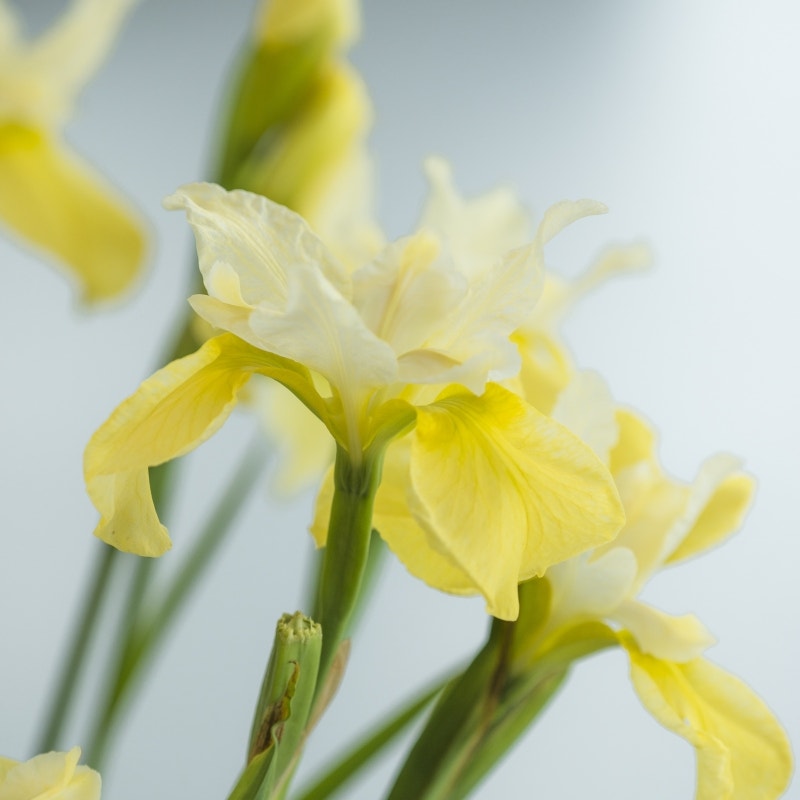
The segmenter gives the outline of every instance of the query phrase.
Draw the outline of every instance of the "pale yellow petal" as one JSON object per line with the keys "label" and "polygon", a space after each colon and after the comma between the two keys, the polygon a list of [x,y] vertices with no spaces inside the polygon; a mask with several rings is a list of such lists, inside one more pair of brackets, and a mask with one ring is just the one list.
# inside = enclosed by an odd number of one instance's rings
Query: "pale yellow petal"
{"label": "pale yellow petal", "polygon": [[78,766],[81,750],[77,746],[68,752],[51,752],[35,756],[26,762],[15,762],[8,759],[0,759],[0,799],[5,800],[37,800],[46,798],[54,800],[99,800],[101,784],[100,775],[86,766]]}
{"label": "pale yellow petal", "polygon": [[744,517],[750,506],[756,483],[752,477],[743,473],[735,473],[723,479],[718,485],[695,520],[693,525],[680,544],[670,555],[666,563],[674,563],[691,557],[717,544],[741,527]]}
{"label": "pale yellow petal", "polygon": [[490,385],[480,398],[458,388],[444,393],[436,403],[419,409],[411,456],[412,510],[438,551],[445,554],[464,572],[486,599],[490,613],[507,620],[517,617],[517,582],[612,538],[625,519],[610,475],[589,448],[566,429],[525,404],[520,398],[496,385]]}
{"label": "pale yellow petal", "polygon": [[[206,287],[212,294],[214,286],[211,276],[220,263],[225,264],[238,275],[240,295],[249,306],[260,305],[279,312],[285,304],[288,294],[288,273],[298,263],[314,264],[335,287],[349,297],[350,291],[349,275],[298,214],[261,196],[240,190],[229,192],[214,184],[196,183],[184,186],[164,200],[164,206],[171,210],[183,209],[195,234],[200,268],[207,283]],[[230,296],[218,299],[229,303]],[[214,319],[207,319],[212,324],[217,324]]]}
{"label": "pale yellow petal", "polygon": [[89,494],[102,516],[96,534],[110,544],[141,555],[160,555],[169,545],[169,541],[153,510],[146,473],[148,468],[185,454],[211,436],[223,423],[234,407],[238,392],[254,372],[269,375],[300,396],[314,412],[328,423],[326,406],[317,393],[307,372],[300,366],[258,350],[229,334],[224,334],[209,341],[195,353],[168,365],[143,383],[135,393],[118,407],[90,440],[84,456],[84,471]]}
{"label": "pale yellow petal", "polygon": [[111,298],[128,289],[140,271],[145,253],[143,226],[139,217],[119,194],[88,166],[55,140],[37,131],[11,124],[0,125],[0,218],[13,232],[69,269],[78,280],[82,299],[89,302]]}
{"label": "pale yellow petal", "polygon": [[505,253],[524,244],[530,238],[531,220],[514,193],[507,188],[498,188],[467,201],[459,194],[454,185],[450,165],[441,158],[427,158],[424,167],[430,188],[420,225],[436,232],[443,240],[454,261],[467,277],[473,278],[489,267]]}
{"label": "pale yellow petal", "polygon": [[360,16],[358,0],[304,0],[300,3],[295,0],[261,0],[253,29],[257,39],[274,46],[281,46],[314,36],[324,36],[330,40],[330,47],[348,47],[358,36],[360,28]]}
{"label": "pale yellow petal", "polygon": [[575,374],[567,385],[559,395],[551,413],[552,418],[561,423],[592,448],[602,463],[608,464],[610,451],[616,444],[619,437],[619,427],[616,420],[614,399],[604,379],[596,372],[585,370]]}
{"label": "pale yellow petal", "polygon": [[588,553],[581,554],[549,568],[545,576],[551,587],[551,611],[547,626],[553,629],[566,624],[571,624],[592,619],[601,619],[613,613],[629,594],[637,573],[636,559],[631,551],[623,547],[614,547],[599,556]]}
{"label": "pale yellow petal", "polygon": [[545,414],[550,414],[562,390],[568,385],[572,372],[572,367],[566,350],[554,338],[544,331],[535,328],[523,327],[514,332],[511,338],[518,348],[521,358],[520,382],[522,394],[526,401]]}
{"label": "pale yellow petal", "polygon": [[654,458],[655,444],[655,435],[650,425],[642,417],[627,409],[618,409],[616,414],[619,436],[616,444],[609,454],[609,466],[612,474],[616,475],[628,467]]}
{"label": "pale yellow petal", "polygon": [[619,624],[633,636],[642,652],[664,660],[684,663],[698,657],[716,641],[702,622],[693,614],[678,616],[667,614],[638,600],[629,599],[619,604],[608,616]]}
{"label": "pale yellow petal", "polygon": [[51,28],[30,45],[25,60],[25,70],[41,75],[42,83],[48,85],[54,98],[62,98],[69,102],[97,70],[109,52],[125,17],[138,0],[73,0],[70,6]]}
{"label": "pale yellow petal", "polygon": [[447,553],[438,551],[436,541],[431,539],[413,516],[409,507],[408,495],[410,483],[409,466],[413,433],[392,443],[386,452],[382,479],[375,501],[373,513],[373,524],[389,547],[411,573],[433,587],[449,593],[463,595],[477,594],[478,590],[473,581],[448,557]]}
{"label": "pale yellow petal", "polygon": [[792,772],[792,756],[786,733],[764,702],[741,681],[705,659],[700,658],[681,664],[661,660],[641,653],[633,643],[622,638],[631,660],[631,677],[638,695],[645,706],[661,724],[684,738],[695,747],[697,759],[697,800],[772,800],[784,793]]}

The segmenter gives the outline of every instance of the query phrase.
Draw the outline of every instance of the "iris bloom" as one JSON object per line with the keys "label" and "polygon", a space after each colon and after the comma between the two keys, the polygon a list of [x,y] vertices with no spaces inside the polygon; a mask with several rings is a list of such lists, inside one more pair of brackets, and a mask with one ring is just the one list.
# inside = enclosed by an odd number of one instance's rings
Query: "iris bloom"
{"label": "iris bloom", "polygon": [[642,702],[659,722],[688,740],[697,749],[697,797],[701,800],[776,798],[783,792],[791,772],[791,755],[785,733],[765,704],[743,683],[702,656],[715,639],[694,615],[673,616],[654,608],[637,597],[645,584],[659,569],[682,562],[721,542],[739,527],[752,497],[753,480],[741,471],[737,458],[719,454],[705,462],[691,486],[676,482],[662,473],[655,456],[653,432],[640,418],[628,411],[616,412],[616,431],[609,440],[609,425],[590,422],[603,416],[597,409],[604,404],[613,420],[611,397],[598,391],[597,378],[588,378],[592,390],[587,393],[585,376],[572,386],[554,413],[583,435],[607,459],[625,507],[627,522],[615,541],[550,568],[545,577],[550,587],[550,604],[545,623],[528,642],[522,656],[534,662],[583,625],[599,622],[608,627],[630,656],[632,682]]}
{"label": "iris bloom", "polygon": [[78,91],[99,66],[133,0],[76,0],[56,25],[33,42],[26,42],[19,36],[17,21],[5,0],[0,0],[0,218],[13,232],[66,267],[79,279],[83,299],[89,302],[112,297],[127,288],[139,270],[145,250],[141,222],[127,203],[88,165],[66,146],[60,137]]}
{"label": "iris bloom", "polygon": [[437,562],[428,580],[438,586],[440,573],[449,570],[486,598],[489,612],[506,619],[517,616],[517,582],[613,537],[624,521],[618,497],[607,470],[584,442],[497,383],[518,373],[521,358],[510,336],[531,313],[541,288],[544,244],[575,219],[605,210],[593,201],[561,202],[547,211],[532,242],[471,270],[454,261],[433,231],[424,230],[386,246],[376,258],[350,273],[298,215],[260,196],[193,183],[166,200],[167,207],[184,209],[196,235],[200,268],[208,294],[191,297],[192,308],[211,325],[224,331],[195,353],[160,370],[116,410],[90,441],[84,461],[88,492],[102,516],[95,534],[112,545],[141,555],[158,556],[170,547],[168,535],[157,519],[149,491],[147,468],[186,453],[217,430],[235,405],[237,394],[254,372],[276,379],[297,396],[323,423],[354,466],[384,450],[389,441],[413,428],[404,501],[423,536],[414,536],[415,558]]}
{"label": "iris bloom", "polygon": [[38,798],[48,798],[48,800],[99,800],[101,791],[101,777],[97,772],[86,766],[77,764],[81,753],[80,748],[76,747],[66,753],[54,752],[38,755],[25,762],[20,762],[0,756],[0,797],[6,800],[34,800]]}

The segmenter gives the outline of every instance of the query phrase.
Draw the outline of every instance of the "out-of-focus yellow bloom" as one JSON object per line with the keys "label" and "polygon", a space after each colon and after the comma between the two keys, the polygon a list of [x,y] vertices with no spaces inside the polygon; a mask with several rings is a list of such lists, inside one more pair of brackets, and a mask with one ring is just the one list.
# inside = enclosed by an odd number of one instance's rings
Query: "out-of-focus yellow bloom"
{"label": "out-of-focus yellow bloom", "polygon": [[141,267],[145,246],[141,221],[123,198],[62,142],[61,129],[71,113],[74,98],[105,56],[124,17],[134,0],[76,0],[57,25],[33,42],[25,42],[18,33],[17,22],[4,0],[0,2],[0,218],[12,231],[68,268],[78,278],[82,299],[91,302],[112,297],[127,289]]}
{"label": "out-of-focus yellow bloom", "polygon": [[645,706],[660,722],[688,740],[696,748],[698,761],[698,799],[778,798],[788,782],[791,771],[791,755],[786,735],[768,708],[746,685],[701,657],[714,640],[695,615],[672,616],[637,599],[641,588],[656,571],[695,555],[721,542],[739,527],[752,498],[753,482],[734,457],[719,454],[705,462],[691,486],[672,480],[663,473],[654,454],[655,438],[649,426],[631,411],[613,411],[613,401],[596,376],[580,376],[559,400],[553,414],[594,446],[610,466],[626,511],[626,524],[613,542],[548,569],[545,578],[550,587],[549,608],[543,625],[537,626],[516,657],[532,665],[565,640],[567,632],[595,622],[609,627],[630,656],[633,685]]}
{"label": "out-of-focus yellow bloom", "polygon": [[96,771],[78,764],[81,752],[78,746],[66,753],[54,752],[38,755],[27,761],[20,762],[0,756],[0,800],[99,800],[101,792],[101,777]]}
{"label": "out-of-focus yellow bloom", "polygon": [[[194,296],[190,303],[201,317],[227,333],[210,340],[200,351],[159,371],[115,411],[90,441],[84,462],[89,493],[103,517],[96,534],[111,544],[144,555],[159,555],[169,546],[167,534],[155,516],[147,484],[147,468],[186,452],[214,433],[232,408],[238,391],[255,371],[280,381],[318,417],[354,464],[416,425],[409,447],[406,504],[420,532],[412,559],[423,563],[422,577],[440,588],[484,594],[490,613],[509,620],[517,615],[517,582],[611,538],[623,523],[621,509],[609,474],[586,444],[497,383],[517,374],[521,359],[510,336],[532,312],[541,287],[544,244],[575,219],[605,210],[594,201],[562,202],[547,211],[531,243],[510,250],[491,262],[461,266],[434,231],[424,230],[387,246],[376,258],[350,273],[298,215],[257,195],[194,183],[167,199],[167,207],[184,209],[195,232],[201,269],[208,294]],[[441,585],[448,571],[458,573],[458,586]]]}

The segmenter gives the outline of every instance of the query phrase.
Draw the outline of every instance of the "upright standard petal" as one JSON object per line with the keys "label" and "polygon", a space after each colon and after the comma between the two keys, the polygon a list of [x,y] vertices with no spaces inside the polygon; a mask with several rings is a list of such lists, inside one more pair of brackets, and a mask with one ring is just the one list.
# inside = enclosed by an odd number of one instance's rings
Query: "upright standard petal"
{"label": "upright standard petal", "polygon": [[698,658],[682,664],[661,660],[643,653],[625,636],[622,641],[630,656],[632,681],[642,703],[661,724],[681,736],[695,747],[697,759],[697,800],[772,800],[780,796],[788,784],[792,769],[791,751],[786,733],[764,702],[741,681],[705,659]]}
{"label": "upright standard petal", "polygon": [[139,271],[145,252],[143,225],[137,214],[98,174],[50,136],[30,128],[12,124],[0,125],[0,217],[13,231],[69,268],[79,281],[83,300],[90,302],[114,297],[129,287]]}
{"label": "upright standard petal", "polygon": [[611,539],[624,523],[624,514],[611,477],[589,447],[559,424],[545,417],[509,391],[490,384],[481,398],[458,388],[445,391],[435,403],[419,409],[412,447],[410,470],[413,512],[428,535],[429,545],[452,560],[486,599],[489,612],[502,619],[514,619],[518,612],[517,585],[520,580],[543,573],[548,567]]}
{"label": "upright standard petal", "polygon": [[[163,201],[168,210],[184,210],[195,235],[200,268],[210,296],[216,297],[215,271],[225,264],[227,279],[224,285],[229,286],[234,274],[238,280],[239,297],[248,307],[260,305],[264,308],[277,311],[282,309],[288,297],[288,272],[297,264],[313,264],[338,291],[350,297],[349,277],[346,271],[298,214],[259,195],[239,190],[229,192],[217,185],[208,183],[195,183],[184,186]],[[229,291],[220,300],[230,303],[233,297]],[[211,324],[216,325],[215,319],[207,319]]]}
{"label": "upright standard petal", "polygon": [[118,407],[90,440],[84,456],[84,470],[88,493],[102,517],[94,534],[119,549],[145,556],[160,556],[171,546],[166,530],[158,520],[150,493],[147,468],[185,454],[215,433],[233,409],[240,389],[255,372],[275,378],[296,394],[335,432],[335,425],[329,420],[327,408],[305,368],[252,347],[231,334],[224,334],[208,341],[197,353],[171,363],[145,381],[135,393]]}

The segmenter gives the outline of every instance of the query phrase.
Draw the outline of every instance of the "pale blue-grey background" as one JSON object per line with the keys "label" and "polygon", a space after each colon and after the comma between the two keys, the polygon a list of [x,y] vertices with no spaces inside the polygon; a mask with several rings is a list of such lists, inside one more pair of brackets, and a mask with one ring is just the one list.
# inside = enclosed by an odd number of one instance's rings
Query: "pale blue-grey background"
{"label": "pale blue-grey background", "polygon": [[[656,579],[645,596],[666,611],[697,613],[721,640],[709,655],[757,688],[799,741],[800,705],[795,674],[798,661],[800,424],[798,420],[798,279],[800,13],[790,0],[678,2],[366,0],[363,40],[352,55],[370,87],[378,114],[372,143],[379,171],[381,217],[390,235],[401,235],[415,222],[424,192],[420,161],[434,151],[449,158],[466,193],[483,192],[499,182],[513,186],[536,213],[560,198],[593,197],[608,203],[611,213],[570,228],[549,251],[551,265],[573,275],[606,243],[644,237],[657,255],[654,270],[604,286],[575,310],[565,329],[581,365],[601,370],[619,400],[643,410],[660,428],[662,458],[670,473],[689,480],[704,457],[721,449],[739,454],[759,480],[758,501],[742,532],[717,552]],[[0,501],[0,754],[26,758],[41,719],[49,686],[90,561],[95,514],[83,491],[80,454],[91,432],[151,368],[171,320],[185,301],[190,236],[181,215],[162,212],[159,200],[182,183],[205,176],[225,78],[250,19],[251,1],[148,0],[134,12],[111,58],[83,96],[68,139],[131,196],[151,221],[154,248],[150,272],[129,304],[83,316],[66,281],[13,243],[0,242],[2,356]],[[273,500],[263,488],[250,501],[232,539],[168,643],[118,742],[117,754],[105,775],[105,798],[224,797],[239,767],[274,620],[301,601],[310,495],[290,506]],[[557,701],[477,797],[672,799],[693,796],[694,759],[690,747],[658,726],[640,706],[628,682],[626,658],[613,651],[579,666]],[[483,603],[437,595],[392,561],[354,648],[345,686],[308,749],[310,767],[419,683],[474,649],[484,636]],[[233,462],[255,426],[242,414],[187,462],[172,556],[176,560],[221,486],[220,465]],[[400,756],[396,755],[347,797],[377,799]],[[28,0],[24,4],[39,22],[61,3]]]}

